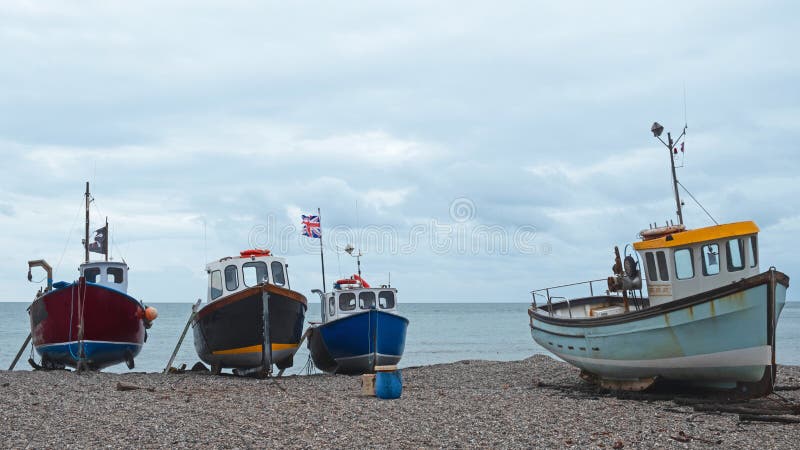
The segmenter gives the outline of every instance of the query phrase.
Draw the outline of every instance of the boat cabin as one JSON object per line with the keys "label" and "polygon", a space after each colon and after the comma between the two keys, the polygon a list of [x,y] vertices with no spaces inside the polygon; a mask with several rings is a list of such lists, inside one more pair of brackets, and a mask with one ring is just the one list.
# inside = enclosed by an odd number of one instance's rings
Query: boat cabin
{"label": "boat cabin", "polygon": [[344,317],[373,309],[382,311],[395,313],[397,310],[397,289],[385,287],[377,288],[370,288],[358,287],[354,288],[335,289],[333,292],[324,293],[324,300],[321,306],[322,322],[324,323]]}
{"label": "boat cabin", "polygon": [[106,261],[98,261],[81,264],[79,268],[80,276],[84,277],[87,282],[96,284],[125,293],[127,293],[128,281],[128,266],[124,262]]}
{"label": "boat cabin", "polygon": [[268,283],[289,289],[288,266],[284,258],[272,256],[269,250],[249,250],[241,252],[240,256],[234,257],[226,257],[214,262],[207,264],[206,268],[208,275],[208,290],[207,301],[211,302],[220,298],[264,283]]}
{"label": "boat cabin", "polygon": [[757,236],[759,229],[753,221],[745,221],[659,235],[646,231],[642,232],[644,240],[633,244],[643,263],[642,269],[651,306],[684,298],[738,281],[759,273]]}

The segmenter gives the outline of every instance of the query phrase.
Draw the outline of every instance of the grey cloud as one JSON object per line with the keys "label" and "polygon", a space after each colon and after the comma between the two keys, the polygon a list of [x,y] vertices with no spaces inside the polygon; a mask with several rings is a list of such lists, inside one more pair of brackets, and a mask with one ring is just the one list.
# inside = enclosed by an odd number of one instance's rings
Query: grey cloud
{"label": "grey cloud", "polygon": [[9,217],[13,217],[15,214],[15,210],[13,206],[13,205],[5,203],[0,203],[0,215],[3,215]]}
{"label": "grey cloud", "polygon": [[[221,11],[211,2],[193,2],[191,6],[154,4],[102,5],[76,10],[62,4],[0,5],[1,52],[16,63],[0,74],[8,95],[0,97],[0,155],[4,165],[1,244],[13,257],[0,263],[1,297],[22,297],[32,289],[11,276],[33,252],[57,260],[81,200],[83,181],[90,180],[103,215],[110,215],[120,249],[142,274],[139,286],[146,297],[176,299],[197,285],[191,297],[203,295],[203,261],[244,249],[250,229],[274,216],[279,226],[298,225],[286,215],[288,206],[308,212],[322,206],[324,226],[392,226],[404,237],[417,223],[450,222],[450,202],[463,196],[475,204],[474,225],[536,226],[537,241],[552,246],[550,255],[437,254],[426,247],[407,255],[370,254],[365,264],[381,276],[388,271],[407,297],[454,300],[482,295],[502,300],[524,300],[532,287],[607,275],[612,245],[630,242],[647,223],[673,217],[667,155],[647,131],[655,119],[677,133],[684,122],[683,88],[686,84],[689,131],[686,167],[678,171],[682,181],[719,220],[754,219],[779,240],[797,219],[794,179],[800,167],[795,151],[800,93],[795,87],[800,65],[794,55],[796,5],[790,3],[671,2],[652,5],[639,2],[574,7],[550,2],[512,2],[490,8],[479,4],[413,2],[367,5],[344,2],[329,6],[274,3],[230,5]],[[295,287],[308,291],[318,279],[317,259],[293,240],[288,250]],[[764,233],[766,259],[792,273],[797,263]],[[706,215],[685,196],[689,225],[708,225]],[[62,265],[70,276],[79,256],[74,235]],[[155,258],[163,247],[182,258]],[[332,271],[348,264],[330,254]],[[34,250],[19,242],[41,242]]]}

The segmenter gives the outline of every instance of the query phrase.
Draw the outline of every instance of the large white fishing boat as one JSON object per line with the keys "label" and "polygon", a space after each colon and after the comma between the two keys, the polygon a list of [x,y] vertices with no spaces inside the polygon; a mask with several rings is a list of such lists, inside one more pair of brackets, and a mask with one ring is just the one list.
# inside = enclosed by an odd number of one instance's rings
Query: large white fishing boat
{"label": "large white fishing boat", "polygon": [[[612,278],[532,290],[533,302],[528,312],[532,337],[538,344],[582,370],[582,377],[608,388],[631,390],[646,389],[659,379],[674,380],[704,387],[738,389],[743,395],[758,396],[772,392],[776,376],[775,333],[778,319],[785,303],[789,277],[774,268],[760,270],[758,239],[759,228],[751,221],[722,224],[689,230],[684,226],[673,154],[676,144],[669,135],[667,146],[671,153],[673,184],[679,223],[650,228],[639,233],[642,240],[633,244],[634,251],[621,257],[617,247]],[[559,290],[580,285],[588,286],[589,296],[569,299],[558,296]],[[594,293],[597,282],[606,282],[608,289],[602,296]],[[659,139],[663,128],[656,123],[651,130]],[[643,278],[646,282],[647,296],[642,295]]]}

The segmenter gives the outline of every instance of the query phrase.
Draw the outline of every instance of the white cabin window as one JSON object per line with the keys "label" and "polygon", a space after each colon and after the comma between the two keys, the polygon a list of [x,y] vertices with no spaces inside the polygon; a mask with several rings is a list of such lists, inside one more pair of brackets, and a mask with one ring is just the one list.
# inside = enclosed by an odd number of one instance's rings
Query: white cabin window
{"label": "white cabin window", "polygon": [[375,307],[375,293],[370,291],[359,292],[359,305],[361,309],[371,309]]}
{"label": "white cabin window", "polygon": [[273,282],[275,285],[282,286],[285,284],[285,279],[283,267],[281,263],[277,261],[273,261],[271,264],[272,276]]}
{"label": "white cabin window", "polygon": [[250,287],[256,286],[267,281],[268,280],[267,267],[266,263],[259,261],[249,262],[243,264],[242,268],[243,272],[243,281],[245,286]]}
{"label": "white cabin window", "polygon": [[222,278],[221,271],[216,270],[211,273],[210,280],[210,296],[212,300],[217,298],[221,296],[223,292],[222,285]]}
{"label": "white cabin window", "polygon": [[98,281],[97,279],[100,274],[100,268],[95,267],[93,268],[88,268],[84,270],[84,276],[86,281],[88,282],[97,283]]}
{"label": "white cabin window", "polygon": [[757,236],[754,235],[749,237],[751,249],[751,266],[749,267],[755,268],[758,264],[758,257],[757,240]]}
{"label": "white cabin window", "polygon": [[395,304],[395,299],[393,291],[382,291],[379,293],[378,302],[380,309],[390,309],[394,308]]}
{"label": "white cabin window", "polygon": [[335,314],[335,301],[334,296],[330,296],[328,302],[329,312],[329,316],[334,316]]}
{"label": "white cabin window", "polygon": [[702,251],[703,273],[704,276],[710,276],[718,274],[720,270],[719,261],[719,247],[716,243],[702,246],[701,253]]}
{"label": "white cabin window", "polygon": [[339,309],[343,311],[350,311],[355,310],[356,306],[356,298],[354,293],[344,293],[339,295]]}
{"label": "white cabin window", "polygon": [[743,269],[745,265],[744,260],[744,244],[743,239],[732,239],[727,241],[727,268],[728,272],[735,272]]}
{"label": "white cabin window", "polygon": [[119,284],[123,283],[123,270],[124,269],[120,268],[111,267],[107,269],[107,273],[109,282],[113,282],[114,283]]}
{"label": "white cabin window", "polygon": [[656,255],[658,263],[658,269],[661,281],[669,281],[669,276],[667,264],[666,255],[664,251],[657,251]]}
{"label": "white cabin window", "polygon": [[654,254],[650,252],[645,253],[648,276],[649,281],[658,281],[657,274],[657,269]]}
{"label": "white cabin window", "polygon": [[228,291],[235,291],[238,287],[238,267],[235,265],[229,265],[224,269],[225,281],[225,286]]}
{"label": "white cabin window", "polygon": [[692,249],[688,248],[676,250],[674,254],[676,278],[680,280],[689,279],[694,277],[693,258]]}

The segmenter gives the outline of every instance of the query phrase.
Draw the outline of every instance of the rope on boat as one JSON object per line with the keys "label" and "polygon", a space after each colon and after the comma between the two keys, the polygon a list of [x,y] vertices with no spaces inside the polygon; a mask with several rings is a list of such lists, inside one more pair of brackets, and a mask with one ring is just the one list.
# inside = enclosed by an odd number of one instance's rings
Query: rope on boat
{"label": "rope on boat", "polygon": [[67,347],[71,357],[77,361],[78,357],[74,353],[72,349],[72,345],[70,343],[72,340],[73,322],[73,318],[75,290],[78,289],[75,285],[78,282],[73,282],[73,286],[70,290],[71,295],[70,308],[69,314],[70,314],[69,330],[68,335],[68,342]]}
{"label": "rope on boat", "polygon": [[720,225],[719,224],[714,218],[705,208],[691,193],[687,188],[678,181],[676,179],[676,183],[681,186],[684,190],[695,202],[708,216],[716,225]]}
{"label": "rope on boat", "polygon": [[304,366],[301,370],[300,372],[305,374],[306,375],[310,375],[314,374],[318,372],[318,370],[316,367],[310,354],[309,355],[306,362]]}
{"label": "rope on boat", "polygon": [[64,247],[58,261],[53,270],[55,274],[55,271],[59,268],[68,247],[70,240],[72,234],[76,223],[81,211],[84,209],[83,202],[84,204],[84,199],[81,199],[81,204],[74,218]]}

